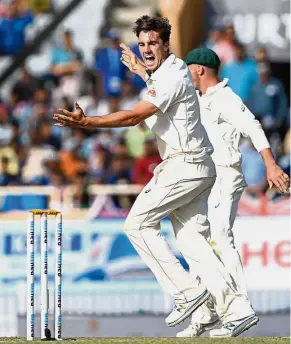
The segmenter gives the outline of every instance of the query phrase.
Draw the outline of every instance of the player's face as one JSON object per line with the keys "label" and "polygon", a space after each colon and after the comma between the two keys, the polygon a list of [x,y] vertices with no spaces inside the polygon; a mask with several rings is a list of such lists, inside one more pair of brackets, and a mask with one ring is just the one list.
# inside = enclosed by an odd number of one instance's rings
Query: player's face
{"label": "player's face", "polygon": [[147,69],[151,71],[157,70],[160,66],[166,59],[168,55],[168,51],[169,47],[168,42],[164,43],[160,37],[158,32],[152,31],[145,32],[141,31],[138,38],[139,49],[145,63]]}
{"label": "player's face", "polygon": [[189,65],[188,68],[190,72],[192,79],[194,83],[194,86],[197,88],[195,89],[199,89],[200,85],[200,79],[198,71],[198,65],[192,64],[193,65]]}

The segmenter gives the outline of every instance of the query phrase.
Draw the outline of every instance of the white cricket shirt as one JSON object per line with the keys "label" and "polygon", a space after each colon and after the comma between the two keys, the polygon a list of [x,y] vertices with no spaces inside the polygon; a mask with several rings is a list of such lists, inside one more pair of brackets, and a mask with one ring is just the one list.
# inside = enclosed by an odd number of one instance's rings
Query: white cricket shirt
{"label": "white cricket shirt", "polygon": [[213,151],[205,130],[200,121],[200,114],[199,103],[192,80],[185,62],[171,54],[166,60],[151,76],[147,83],[148,91],[142,99],[153,104],[160,110],[154,115],[145,120],[146,125],[150,128],[157,138],[158,149],[162,159],[166,159],[170,154],[181,153],[188,153],[192,155],[195,162],[200,162],[206,159]]}
{"label": "white cricket shirt", "polygon": [[209,138],[214,148],[212,156],[216,166],[241,166],[241,155],[239,147],[241,136],[249,137],[254,145],[258,152],[270,147],[269,143],[260,124],[238,96],[233,92],[231,88],[227,86],[228,79],[225,79],[216,85],[208,88],[205,94],[199,97],[201,116],[201,121],[205,128]]}

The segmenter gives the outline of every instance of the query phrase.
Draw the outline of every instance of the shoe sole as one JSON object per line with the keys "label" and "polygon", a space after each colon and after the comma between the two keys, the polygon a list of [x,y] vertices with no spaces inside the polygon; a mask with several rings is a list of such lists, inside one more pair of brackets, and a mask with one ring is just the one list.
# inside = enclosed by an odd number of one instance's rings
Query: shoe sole
{"label": "shoe sole", "polygon": [[[250,319],[250,322],[246,324],[244,324],[244,323],[238,326],[238,331],[233,331],[235,332],[232,336],[232,337],[236,337],[238,336],[247,330],[248,330],[252,327],[256,325],[257,325],[258,321],[259,323],[259,319],[256,315],[254,318]],[[247,319],[246,322],[248,321]],[[241,327],[243,328],[240,328]]]}
{"label": "shoe sole", "polygon": [[237,326],[237,328],[231,335],[227,336],[211,336],[211,338],[225,338],[236,337],[248,330],[253,326],[255,326],[259,321],[259,319],[256,315],[255,317],[248,319],[247,318],[244,322]]}
{"label": "shoe sole", "polygon": [[198,297],[196,302],[186,311],[185,312],[181,317],[174,322],[170,323],[166,323],[168,327],[172,327],[177,325],[184,321],[186,319],[198,308],[210,297],[210,293],[206,290],[205,292]]}

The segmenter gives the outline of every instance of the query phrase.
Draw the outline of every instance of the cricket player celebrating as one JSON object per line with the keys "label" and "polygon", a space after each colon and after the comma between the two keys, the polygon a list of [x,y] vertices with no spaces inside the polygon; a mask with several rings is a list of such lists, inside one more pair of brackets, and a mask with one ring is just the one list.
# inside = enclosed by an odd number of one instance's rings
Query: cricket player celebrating
{"label": "cricket player celebrating", "polygon": [[[239,148],[241,136],[248,137],[252,140],[253,144],[262,157],[266,167],[266,175],[270,188],[274,185],[282,192],[288,192],[289,186],[289,178],[276,163],[265,135],[260,124],[238,96],[227,86],[227,79],[220,81],[217,76],[220,65],[220,59],[213,50],[205,48],[193,49],[185,59],[191,74],[194,83],[200,94],[199,99],[201,115],[201,120],[206,130],[214,149],[212,156],[216,166],[217,178],[209,198],[209,215],[211,234],[211,240],[213,245],[235,282],[239,291],[247,297],[247,289],[239,253],[235,247],[232,229],[237,212],[239,200],[246,185],[241,168],[241,155]],[[194,337],[199,336],[206,331],[217,325],[218,316],[204,305],[192,316],[192,322],[187,329],[177,334],[178,337]],[[212,330],[209,335],[213,337],[228,336],[232,331],[232,326],[228,324],[221,329]]]}
{"label": "cricket player celebrating", "polygon": [[[189,316],[211,296],[215,305],[215,310],[224,323],[234,322],[231,335],[237,335],[256,323],[258,320],[246,297],[237,292],[229,274],[210,246],[204,235],[209,232],[209,223],[207,219],[207,203],[210,192],[216,178],[215,166],[210,156],[213,150],[200,119],[198,100],[188,68],[184,62],[169,52],[169,43],[171,28],[167,18],[152,18],[144,15],[135,22],[134,31],[138,39],[139,48],[144,62],[133,66],[129,60],[133,57],[129,48],[122,44],[123,51],[122,62],[146,80],[148,91],[144,98],[132,110],[115,112],[101,117],[87,117],[77,103],[74,113],[61,108],[54,116],[57,125],[90,128],[106,128],[135,126],[143,120],[156,136],[160,155],[164,161],[155,169],[153,178],[145,187],[137,198],[125,222],[125,231],[129,239],[141,257],[152,271],[163,289],[172,296],[176,305],[165,321],[170,327],[178,324]],[[190,273],[184,270],[160,233],[160,221],[167,216],[171,218],[179,249],[190,266]],[[145,70],[152,72],[150,77]]]}

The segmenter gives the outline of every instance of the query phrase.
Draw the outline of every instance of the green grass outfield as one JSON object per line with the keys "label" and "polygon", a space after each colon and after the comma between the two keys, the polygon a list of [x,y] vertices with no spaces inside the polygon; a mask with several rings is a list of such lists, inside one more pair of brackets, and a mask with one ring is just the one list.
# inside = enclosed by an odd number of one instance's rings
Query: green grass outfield
{"label": "green grass outfield", "polygon": [[[242,337],[240,338],[225,338],[221,339],[199,338],[193,339],[195,338],[84,338],[64,339],[62,342],[65,344],[131,344],[174,344],[178,343],[185,344],[211,344],[209,343],[218,344],[284,344],[290,344],[290,338],[276,337]],[[7,343],[12,344],[27,343],[26,338],[0,338],[0,343]],[[36,344],[43,344],[45,341],[35,340],[31,343]]]}

